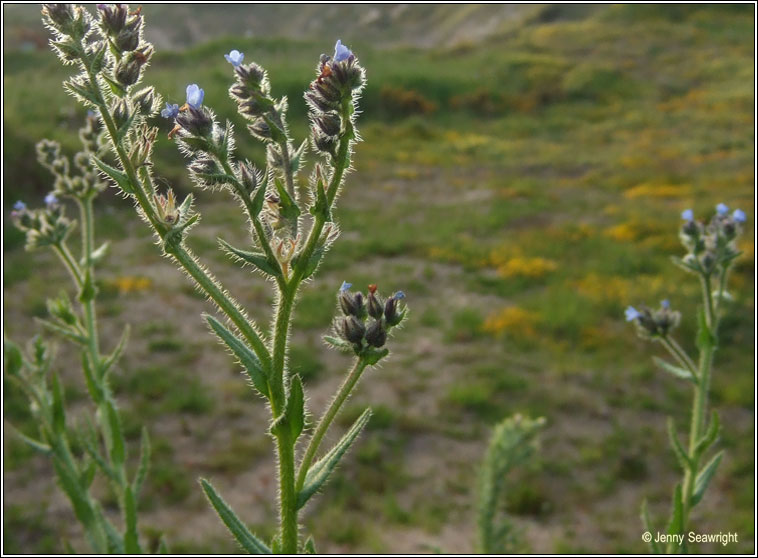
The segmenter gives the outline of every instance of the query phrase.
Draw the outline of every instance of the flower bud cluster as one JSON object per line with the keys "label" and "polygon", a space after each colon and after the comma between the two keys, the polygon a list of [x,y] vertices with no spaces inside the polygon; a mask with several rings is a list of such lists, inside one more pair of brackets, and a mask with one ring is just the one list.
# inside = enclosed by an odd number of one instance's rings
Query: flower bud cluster
{"label": "flower bud cluster", "polygon": [[322,55],[316,70],[318,76],[310,85],[305,95],[309,108],[312,132],[311,140],[315,149],[323,153],[335,156],[340,136],[344,133],[346,123],[342,120],[353,117],[347,105],[361,90],[365,82],[365,72],[358,62],[354,54],[338,40],[335,49],[335,56]]}
{"label": "flower bud cluster", "polygon": [[106,185],[94,170],[90,163],[90,155],[89,146],[97,143],[93,119],[88,117],[88,121],[80,131],[80,135],[85,149],[74,156],[74,165],[79,174],[72,174],[69,160],[66,156],[61,154],[60,145],[56,142],[48,140],[42,140],[36,145],[38,161],[55,176],[53,194],[59,196],[65,196],[82,199],[104,189]]}
{"label": "flower bud cluster", "polygon": [[686,269],[707,276],[724,268],[739,254],[736,244],[736,239],[742,232],[742,226],[746,219],[746,215],[741,209],[737,209],[730,213],[729,209],[725,204],[721,203],[716,206],[716,212],[709,223],[705,224],[695,220],[693,211],[689,209],[682,212],[683,223],[680,229],[679,236],[688,253],[682,258],[681,263]]}
{"label": "flower bud cluster", "polygon": [[360,292],[354,293],[349,289],[353,286],[349,283],[343,283],[337,297],[339,308],[343,316],[335,319],[334,326],[335,332],[340,339],[351,346],[356,355],[360,355],[370,348],[380,348],[384,346],[387,340],[387,334],[392,328],[400,324],[405,316],[406,311],[404,307],[400,308],[400,301],[406,297],[403,292],[399,291],[387,299],[383,299],[378,293],[376,285],[369,285],[368,292],[365,296]]}
{"label": "flower bud cluster", "polygon": [[633,322],[638,334],[641,338],[649,340],[659,338],[665,338],[679,325],[681,318],[680,312],[672,310],[668,300],[663,300],[659,309],[653,311],[643,305],[639,311],[630,305],[625,312],[626,320]]}
{"label": "flower bud cluster", "polygon": [[17,201],[11,214],[14,225],[26,235],[26,249],[31,250],[47,246],[56,246],[63,242],[75,224],[64,216],[64,208],[52,193],[45,197],[46,207],[38,209],[28,209],[24,202]]}

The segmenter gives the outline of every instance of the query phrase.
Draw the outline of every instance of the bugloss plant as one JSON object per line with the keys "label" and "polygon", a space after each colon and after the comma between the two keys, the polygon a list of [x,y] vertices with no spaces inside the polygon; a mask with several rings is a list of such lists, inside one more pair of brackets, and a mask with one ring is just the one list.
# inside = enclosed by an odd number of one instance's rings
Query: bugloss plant
{"label": "bugloss plant", "polygon": [[[63,386],[54,368],[54,348],[39,336],[34,338],[26,355],[16,344],[9,340],[5,341],[6,375],[28,396],[30,412],[38,428],[38,434],[15,433],[27,444],[51,458],[59,485],[66,494],[94,553],[141,553],[137,517],[138,496],[148,469],[150,448],[147,430],[143,428],[141,458],[133,475],[127,470],[128,454],[117,406],[109,385],[109,378],[126,345],[128,326],[111,354],[102,353],[96,318],[96,297],[95,268],[107,253],[108,243],[95,247],[93,202],[106,186],[90,162],[100,148],[100,126],[97,118],[91,114],[79,134],[84,148],[73,157],[73,168],[57,143],[45,140],[37,145],[38,159],[55,177],[54,190],[45,197],[45,208],[29,209],[24,202],[17,202],[11,215],[16,226],[26,234],[26,250],[49,248],[58,256],[70,275],[77,293],[77,308],[64,290],[57,298],[48,300],[49,320],[39,320],[45,329],[61,336],[79,348],[86,387],[95,409],[94,417],[88,412],[83,415],[83,424],[72,425],[66,409]],[[93,493],[92,484],[99,472],[106,479],[117,498],[123,526],[120,531],[106,515],[102,504]],[[80,259],[75,258],[68,245],[68,238],[76,223],[67,218],[60,199],[72,199],[79,209],[81,228]]]}
{"label": "bugloss plant", "polygon": [[[204,91],[197,83],[187,86],[184,106],[165,104],[152,87],[137,89],[154,50],[143,38],[143,15],[123,5],[97,5],[97,19],[81,7],[49,3],[43,10],[44,21],[54,34],[51,44],[64,64],[74,64],[80,72],[64,83],[65,89],[99,116],[112,156],[89,155],[92,161],[136,207],[137,212],[152,229],[162,252],[182,269],[222,313],[222,321],[210,315],[205,317],[212,332],[226,345],[248,375],[252,388],[267,400],[271,412],[270,433],[277,447],[279,531],[267,545],[252,533],[207,480],[200,480],[208,499],[241,546],[251,553],[314,551],[313,539],[299,536],[298,513],[317,492],[368,421],[371,412],[367,408],[337,444],[317,459],[325,434],[366,368],[375,365],[387,355],[387,334],[405,318],[402,291],[382,299],[375,285],[370,285],[366,294],[352,291],[350,283],[343,283],[337,294],[340,316],[335,319],[333,336],[325,336],[326,343],[354,356],[353,366],[314,429],[298,460],[298,443],[307,429],[306,395],[301,379],[287,370],[288,340],[298,290],[311,278],[340,232],[332,215],[350,163],[353,145],[359,139],[355,128],[356,104],[366,76],[355,55],[337,40],[334,56],[322,55],[316,69],[317,76],[305,92],[311,127],[311,136],[295,147],[287,126],[287,98],[273,98],[265,69],[254,63],[243,64],[244,54],[235,50],[224,56],[233,68],[234,82],[229,91],[251,134],[266,146],[267,167],[259,171],[249,161],[236,159],[232,124],[220,124],[212,110],[205,105]],[[159,113],[174,123],[169,136],[189,159],[188,172],[197,187],[228,192],[240,202],[250,224],[250,246],[243,250],[219,239],[220,248],[239,264],[250,267],[270,281],[277,293],[270,332],[265,335],[183,242],[199,219],[190,194],[180,202],[170,188],[159,192],[153,180],[152,150],[159,133],[151,119]],[[306,154],[311,149],[319,158],[304,189],[298,181]]]}
{"label": "bugloss plant", "polygon": [[701,285],[703,304],[698,311],[696,345],[699,355],[696,363],[672,336],[681,319],[680,313],[672,309],[668,300],[662,301],[659,309],[627,307],[626,320],[632,322],[641,338],[661,343],[672,356],[676,365],[654,356],[654,361],[663,370],[691,383],[693,387],[693,402],[688,443],[686,448],[681,443],[672,418],[668,419],[668,432],[672,448],[683,471],[683,480],[675,486],[672,510],[665,534],[666,546],[659,545],[644,501],[642,508],[642,519],[647,532],[653,535],[649,543],[652,551],[670,553],[687,551],[687,534],[691,510],[701,501],[723,457],[723,450],[715,453],[700,466],[719,438],[720,422],[715,410],[707,421],[707,407],[714,355],[719,343],[718,335],[719,323],[726,304],[731,298],[726,288],[728,276],[733,263],[740,254],[735,244],[747,217],[742,210],[736,209],[730,214],[727,206],[721,202],[716,208],[716,212],[707,224],[695,220],[693,211],[689,209],[682,213],[683,224],[678,235],[688,253],[681,258],[673,257],[672,261],[684,270],[697,276]]}

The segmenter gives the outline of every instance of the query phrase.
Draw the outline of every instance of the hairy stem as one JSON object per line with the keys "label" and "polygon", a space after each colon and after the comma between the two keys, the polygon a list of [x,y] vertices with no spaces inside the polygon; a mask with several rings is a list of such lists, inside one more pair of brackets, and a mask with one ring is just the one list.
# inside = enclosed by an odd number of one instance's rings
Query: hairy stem
{"label": "hairy stem", "polygon": [[342,406],[356,385],[367,365],[363,359],[358,358],[326,411],[320,420],[313,435],[310,440],[299,467],[298,476],[296,487],[297,491],[301,490],[303,486],[307,472],[327,431],[339,412]]}

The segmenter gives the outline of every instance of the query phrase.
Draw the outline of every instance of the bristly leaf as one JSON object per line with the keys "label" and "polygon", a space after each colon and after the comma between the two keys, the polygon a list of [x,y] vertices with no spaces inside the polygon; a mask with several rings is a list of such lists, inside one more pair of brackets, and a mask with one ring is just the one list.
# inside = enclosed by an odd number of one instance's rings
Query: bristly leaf
{"label": "bristly leaf", "polygon": [[45,455],[49,455],[52,451],[51,447],[44,443],[27,436],[15,428],[16,427],[11,426],[12,432],[15,436],[35,450]]}
{"label": "bristly leaf", "polygon": [[139,543],[139,539],[137,529],[137,506],[132,487],[127,484],[124,489],[125,517],[126,528],[124,536],[124,547],[125,553],[134,555],[142,553]]}
{"label": "bristly leaf", "polygon": [[116,464],[123,464],[126,459],[126,451],[125,442],[120,422],[120,418],[114,402],[108,398],[106,401],[106,407],[108,426],[110,459]]}
{"label": "bristly leaf", "polygon": [[123,172],[107,164],[97,157],[93,155],[92,160],[96,167],[107,176],[114,181],[119,188],[128,194],[134,194],[134,189],[126,173]]}
{"label": "bristly leaf", "polygon": [[238,338],[217,320],[210,315],[206,315],[205,318],[215,333],[231,350],[245,369],[254,387],[263,395],[267,398],[270,398],[270,392],[268,384],[267,376],[257,356]]}
{"label": "bristly leaf", "polygon": [[118,361],[122,355],[128,341],[130,330],[129,324],[127,324],[124,329],[118,344],[112,353],[104,359],[100,366],[99,377],[103,379],[108,372]]}
{"label": "bristly leaf", "polygon": [[303,546],[302,553],[307,554],[315,555],[317,552],[315,547],[315,543],[312,536],[309,536],[305,542]]}
{"label": "bristly leaf", "polygon": [[252,554],[271,554],[271,550],[259,539],[253,534],[249,530],[229,506],[216,491],[214,487],[205,479],[199,479],[203,489],[210,502],[223,522],[243,549]]}
{"label": "bristly leaf", "polygon": [[269,261],[265,254],[244,251],[231,245],[222,239],[220,237],[218,240],[221,246],[225,251],[238,259],[250,264],[259,270],[270,276],[277,277],[281,277],[281,270],[274,266]]}
{"label": "bristly leaf", "polygon": [[371,409],[367,408],[358,418],[351,427],[334,447],[321,459],[312,465],[306,474],[305,480],[302,488],[297,496],[297,505],[298,509],[303,507],[307,502],[321,487],[326,481],[340,460],[356,439],[367,423],[371,415]]}
{"label": "bristly leaf", "polygon": [[682,491],[681,483],[677,483],[673,496],[672,511],[672,515],[667,530],[667,534],[671,535],[683,533],[683,514]]}
{"label": "bristly leaf", "polygon": [[291,198],[284,185],[277,177],[274,181],[280,200],[280,213],[283,218],[290,219],[296,219],[301,213],[299,208],[292,198]]}
{"label": "bristly leaf", "polygon": [[133,490],[135,497],[138,497],[145,479],[149,470],[151,451],[151,445],[147,428],[143,425],[141,438],[140,459],[139,465],[133,481]]}
{"label": "bristly leaf", "polygon": [[62,326],[44,319],[39,318],[35,318],[35,321],[52,332],[59,334],[68,339],[80,345],[86,345],[87,339],[76,331],[77,330],[71,328]]}
{"label": "bristly leaf", "polygon": [[63,391],[57,373],[52,373],[52,393],[53,397],[52,416],[53,423],[52,425],[55,432],[60,433],[65,432],[65,407]]}
{"label": "bristly leaf", "polygon": [[86,106],[94,107],[98,107],[98,100],[96,96],[92,91],[89,81],[76,78],[72,78],[63,83],[65,89],[71,94],[80,102]]}
{"label": "bristly leaf", "polygon": [[113,94],[120,98],[122,98],[126,95],[126,91],[123,86],[116,81],[110,78],[104,73],[100,75],[108,84]]}
{"label": "bristly leaf", "polygon": [[[653,535],[656,531],[653,529],[651,520],[649,514],[647,503],[647,499],[643,499],[641,510],[641,518],[645,531]],[[655,537],[652,535],[648,543],[651,552],[655,554],[661,554],[662,550]]]}
{"label": "bristly leaf", "polygon": [[372,347],[367,347],[362,354],[361,357],[363,359],[367,366],[371,366],[375,365],[383,358],[389,354],[389,350],[385,348],[381,349],[377,349]]}
{"label": "bristly leaf", "polygon": [[695,481],[695,485],[692,498],[692,507],[698,504],[702,498],[723,457],[723,451],[720,451],[708,462],[698,474]]}
{"label": "bristly leaf", "polygon": [[347,341],[337,337],[331,336],[324,336],[323,338],[325,342],[334,348],[344,353],[354,353],[354,346]]}
{"label": "bristly leaf", "polygon": [[667,372],[679,378],[685,379],[697,385],[697,380],[689,370],[673,365],[658,357],[653,357],[653,360],[658,367]]}
{"label": "bristly leaf", "polygon": [[705,434],[698,442],[695,449],[695,454],[699,456],[709,447],[715,442],[719,435],[720,429],[720,421],[718,413],[714,410],[712,413],[712,417]]}
{"label": "bristly leaf", "polygon": [[92,252],[91,257],[92,264],[96,264],[102,260],[106,256],[110,246],[110,242],[106,242],[102,244],[102,245]]}
{"label": "bristly leaf", "polygon": [[7,374],[14,376],[18,374],[23,369],[23,356],[20,349],[17,344],[6,338],[4,342],[5,369]]}
{"label": "bristly leaf", "polygon": [[713,336],[707,323],[705,309],[701,308],[698,311],[698,328],[696,342],[698,349],[703,350],[715,345],[715,339]]}
{"label": "bristly leaf", "polygon": [[670,442],[678,461],[683,469],[687,471],[692,469],[693,465],[691,460],[682,446],[678,438],[674,421],[670,416],[667,421],[667,426]]}

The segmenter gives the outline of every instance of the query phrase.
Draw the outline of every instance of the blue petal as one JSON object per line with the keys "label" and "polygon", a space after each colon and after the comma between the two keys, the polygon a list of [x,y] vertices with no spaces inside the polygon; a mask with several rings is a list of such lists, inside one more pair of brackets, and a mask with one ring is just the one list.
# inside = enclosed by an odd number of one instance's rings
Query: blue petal
{"label": "blue petal", "polygon": [[641,315],[634,307],[630,306],[625,310],[625,313],[626,321],[632,321],[636,319]]}
{"label": "blue petal", "polygon": [[681,218],[686,221],[692,221],[694,218],[694,214],[692,210],[693,209],[685,209],[681,214]]}
{"label": "blue petal", "polygon": [[746,215],[744,211],[740,209],[736,209],[733,213],[733,217],[734,221],[741,223],[744,223],[746,220]]}
{"label": "blue petal", "polygon": [[334,62],[340,62],[349,58],[353,54],[350,49],[341,43],[341,40],[338,39],[335,46]]}
{"label": "blue petal", "polygon": [[344,292],[348,290],[352,287],[352,283],[348,283],[344,281],[343,282],[340,288],[340,292]]}
{"label": "blue petal", "polygon": [[716,207],[716,208],[718,215],[723,216],[727,214],[729,210],[728,206],[722,203],[719,203]]}

